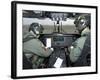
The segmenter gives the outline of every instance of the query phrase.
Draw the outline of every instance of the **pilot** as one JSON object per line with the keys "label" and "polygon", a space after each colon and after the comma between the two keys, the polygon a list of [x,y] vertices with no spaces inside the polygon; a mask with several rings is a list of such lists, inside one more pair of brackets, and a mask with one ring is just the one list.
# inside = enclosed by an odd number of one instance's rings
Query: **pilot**
{"label": "pilot", "polygon": [[37,23],[32,23],[29,28],[29,33],[24,36],[23,43],[23,54],[27,57],[28,61],[32,63],[33,70],[34,69],[35,69],[39,67],[39,65],[40,67],[43,62],[45,60],[43,59],[49,56],[52,52],[53,50],[50,48],[45,47],[43,43],[38,39],[40,35],[43,31],[43,29],[42,25],[41,25]]}
{"label": "pilot", "polygon": [[[69,55],[70,60],[72,63],[77,63],[77,61],[82,59],[79,59],[82,54],[82,50],[83,50],[85,44],[85,41],[86,41],[88,35],[90,35],[90,15],[87,14],[84,14],[77,17],[77,18],[75,19],[74,24],[75,24],[76,28],[79,32],[81,34],[81,37],[78,38],[75,42],[72,43],[72,45],[70,46],[69,50],[70,54]],[[81,64],[81,63],[78,63],[78,65],[84,65],[83,63]],[[85,65],[86,65],[86,64]]]}

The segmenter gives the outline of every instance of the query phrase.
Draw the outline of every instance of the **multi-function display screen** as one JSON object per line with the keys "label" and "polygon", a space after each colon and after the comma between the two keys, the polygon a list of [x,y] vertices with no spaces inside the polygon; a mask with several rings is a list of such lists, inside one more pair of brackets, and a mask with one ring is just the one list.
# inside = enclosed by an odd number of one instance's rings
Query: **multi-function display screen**
{"label": "multi-function display screen", "polygon": [[64,37],[60,36],[55,36],[57,37],[53,37],[53,41],[64,41]]}

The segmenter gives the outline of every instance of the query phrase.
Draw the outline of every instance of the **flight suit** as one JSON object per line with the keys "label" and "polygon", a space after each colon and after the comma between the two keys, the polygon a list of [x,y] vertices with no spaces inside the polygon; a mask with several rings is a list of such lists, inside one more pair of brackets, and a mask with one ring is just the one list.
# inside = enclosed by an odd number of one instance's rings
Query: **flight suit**
{"label": "flight suit", "polygon": [[[31,54],[32,54],[32,58],[31,59],[33,66],[33,68],[38,68],[41,63],[43,62],[44,58],[49,56],[52,52],[52,50],[48,48],[45,48],[45,47],[41,41],[36,37],[35,37],[29,33],[26,38],[23,39],[23,52],[26,53],[28,54],[26,55]],[[27,57],[28,57],[28,56],[27,55]]]}
{"label": "flight suit", "polygon": [[76,40],[76,41],[72,43],[72,45],[69,49],[70,54],[69,55],[71,62],[76,62],[80,56],[84,46],[85,41],[87,38],[88,34],[90,34],[90,31],[88,27],[84,29],[81,34],[81,37]]}

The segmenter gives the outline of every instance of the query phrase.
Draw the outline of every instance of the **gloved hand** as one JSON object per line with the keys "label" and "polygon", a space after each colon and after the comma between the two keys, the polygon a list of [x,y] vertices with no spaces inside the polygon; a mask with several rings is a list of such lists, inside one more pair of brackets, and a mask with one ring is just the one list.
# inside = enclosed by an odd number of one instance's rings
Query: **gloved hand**
{"label": "gloved hand", "polygon": [[47,49],[52,49],[50,50],[54,51],[54,49],[50,47],[44,47]]}
{"label": "gloved hand", "polygon": [[71,46],[68,47],[68,51],[69,53],[73,50],[72,49],[76,48],[77,44],[76,40],[75,42],[73,42]]}
{"label": "gloved hand", "polygon": [[50,50],[54,51],[54,49],[50,47],[47,47],[42,44],[42,48],[46,50],[47,49],[52,49]]}
{"label": "gloved hand", "polygon": [[72,46],[68,47],[68,52],[70,52],[74,47],[75,46]]}

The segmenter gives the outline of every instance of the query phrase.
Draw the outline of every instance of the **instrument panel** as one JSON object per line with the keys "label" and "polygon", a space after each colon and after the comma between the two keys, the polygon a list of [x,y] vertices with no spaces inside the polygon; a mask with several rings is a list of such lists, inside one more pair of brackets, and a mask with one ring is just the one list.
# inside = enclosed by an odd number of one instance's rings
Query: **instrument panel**
{"label": "instrument panel", "polygon": [[51,42],[51,46],[54,47],[66,47],[70,46],[75,39],[76,39],[74,35],[56,35],[52,37]]}
{"label": "instrument panel", "polygon": [[[77,34],[60,34],[56,33],[58,34],[51,34],[42,36],[42,41],[44,44],[45,46],[47,43],[50,45],[52,45],[50,46],[54,48],[57,47],[66,47],[71,46],[72,42],[73,42],[80,36]],[[49,41],[49,44],[47,41],[47,39],[50,39],[51,39],[51,43],[50,40]]]}

